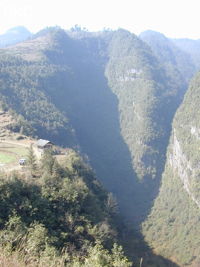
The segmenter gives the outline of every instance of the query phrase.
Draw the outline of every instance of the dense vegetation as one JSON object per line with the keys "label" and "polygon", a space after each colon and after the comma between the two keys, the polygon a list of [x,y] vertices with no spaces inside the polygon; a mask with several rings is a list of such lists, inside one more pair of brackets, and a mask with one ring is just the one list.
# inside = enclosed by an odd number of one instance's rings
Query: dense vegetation
{"label": "dense vegetation", "polygon": [[144,232],[147,239],[156,249],[156,251],[167,257],[171,257],[183,266],[189,265],[194,266],[199,266],[200,262],[199,238],[200,220],[199,170],[199,164],[200,160],[199,149],[200,145],[199,136],[200,131],[199,118],[200,73],[198,73],[193,80],[182,104],[176,114],[173,125],[173,130],[170,145],[168,151],[168,156],[164,174],[163,175],[162,184],[159,195],[155,202],[153,209],[147,221],[144,225]]}
{"label": "dense vegetation", "polygon": [[[122,135],[129,148],[133,162],[134,169],[140,179],[146,177],[157,178],[160,176],[164,162],[164,155],[170,129],[170,124],[174,111],[174,102],[178,102],[178,93],[172,85],[168,80],[164,70],[148,46],[135,36],[124,30],[120,30],[114,34],[110,46],[109,61],[106,70],[109,84],[113,91],[118,96],[119,104],[119,115]],[[165,103],[172,105],[170,111]],[[183,89],[179,87],[178,89]]]}
{"label": "dense vegetation", "polygon": [[[39,166],[34,163],[33,160],[28,162],[28,170],[34,164],[35,171],[34,178],[29,177],[29,171],[23,176],[16,174],[12,174],[5,177],[5,174],[1,174],[0,187],[0,243],[1,251],[10,254],[17,253],[19,261],[25,265],[54,266],[121,266],[127,267],[132,265],[125,257],[121,247],[115,243],[119,240],[118,228],[116,219],[117,205],[112,195],[107,193],[101,186],[90,169],[84,164],[79,156],[75,152],[71,151],[67,156],[61,167],[49,151],[44,154]],[[32,158],[30,149],[29,160]]]}
{"label": "dense vegetation", "polygon": [[[67,122],[67,118],[59,111],[42,90],[42,86],[41,79],[51,75],[51,73],[55,71],[53,67],[48,65],[43,62],[39,62],[30,63],[19,58],[2,54],[0,55],[1,75],[1,87],[0,92],[2,96],[2,108],[11,110],[11,112],[17,113],[16,121],[13,126],[13,130],[18,130],[22,133],[28,135],[33,135],[35,128],[36,134],[40,133],[40,136],[44,136],[48,134],[49,138],[54,136],[54,140],[58,134],[58,130],[61,137],[63,131],[65,131],[65,135],[67,135],[67,140],[72,143],[73,136]],[[63,137],[63,142],[67,142]]]}

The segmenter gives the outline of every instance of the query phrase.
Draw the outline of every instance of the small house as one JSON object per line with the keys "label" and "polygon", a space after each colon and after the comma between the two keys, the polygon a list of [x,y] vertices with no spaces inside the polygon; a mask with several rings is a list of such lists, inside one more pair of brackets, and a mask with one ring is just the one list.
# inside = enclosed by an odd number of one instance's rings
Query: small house
{"label": "small house", "polygon": [[46,149],[51,149],[53,147],[53,143],[50,142],[50,141],[42,139],[39,139],[36,144],[36,145],[38,148],[39,149],[45,150]]}

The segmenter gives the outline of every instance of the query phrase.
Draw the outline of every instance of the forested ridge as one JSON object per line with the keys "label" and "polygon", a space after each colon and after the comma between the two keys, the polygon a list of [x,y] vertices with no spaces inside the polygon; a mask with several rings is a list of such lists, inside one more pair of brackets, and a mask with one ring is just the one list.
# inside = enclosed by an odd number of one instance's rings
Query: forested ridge
{"label": "forested ridge", "polygon": [[183,266],[199,266],[200,262],[199,241],[199,209],[200,205],[199,198],[199,114],[199,76],[199,72],[193,79],[182,104],[178,110],[174,119],[171,137],[167,155],[167,160],[161,186],[159,195],[156,199],[154,206],[147,220],[142,227],[147,238],[157,249],[157,251],[166,257],[172,257]]}
{"label": "forested ridge", "polygon": [[[160,213],[155,209],[159,206],[164,213],[164,207],[158,200],[166,197],[162,191],[164,181],[172,177],[166,167],[169,161],[169,149],[173,146],[172,142],[174,131],[186,136],[185,127],[174,130],[174,125],[178,120],[177,125],[186,125],[185,121],[181,123],[185,109],[180,106],[191,78],[198,70],[198,57],[185,49],[180,41],[168,39],[162,34],[151,31],[144,32],[139,37],[125,30],[120,29],[116,31],[106,30],[102,32],[92,33],[79,29],[68,31],[56,27],[43,30],[35,35],[30,36],[28,40],[0,50],[0,83],[1,109],[8,111],[14,116],[15,122],[9,126],[11,130],[27,135],[51,140],[57,145],[74,149],[86,156],[97,177],[108,191],[113,193],[118,202],[120,212],[137,231],[143,221],[143,233],[149,243],[162,255],[175,261],[179,264],[191,264],[197,252],[182,252],[173,254],[172,242],[167,243],[164,254],[159,242],[153,242],[155,233],[159,234]],[[149,251],[152,263],[148,262],[149,266],[171,266],[172,263],[156,258]],[[196,140],[192,146],[190,157],[195,157]],[[152,215],[152,221],[146,219],[152,208],[156,215]],[[198,195],[198,181],[195,180],[194,193]],[[196,123],[193,128],[194,136],[199,135]],[[178,250],[184,251],[181,247],[179,242],[175,241]],[[185,253],[186,261],[180,260],[181,253]],[[148,251],[140,237],[142,246],[141,250]],[[94,248],[101,251],[108,248],[99,246]],[[110,249],[107,261],[112,260],[112,254]],[[177,191],[183,189],[179,186],[174,190],[173,198]],[[180,115],[175,116],[174,124],[172,122],[177,109]],[[169,186],[171,191],[173,182],[169,180]],[[139,264],[139,256],[136,256],[136,264]],[[151,223],[155,228],[152,235]],[[195,98],[198,107],[198,93]],[[190,145],[184,145],[183,152]],[[134,244],[135,254],[139,255]],[[39,182],[36,187],[41,191]],[[28,186],[17,180],[22,186]],[[193,95],[191,92],[188,104]],[[110,240],[116,240],[113,235]],[[190,113],[190,106],[186,113]],[[180,192],[180,199],[184,196]],[[187,196],[191,202],[191,195]],[[197,118],[191,113],[192,118]],[[154,225],[154,217],[157,221]],[[168,217],[169,212],[165,211]],[[182,207],[177,205],[178,209]],[[116,227],[112,225],[107,227]]]}

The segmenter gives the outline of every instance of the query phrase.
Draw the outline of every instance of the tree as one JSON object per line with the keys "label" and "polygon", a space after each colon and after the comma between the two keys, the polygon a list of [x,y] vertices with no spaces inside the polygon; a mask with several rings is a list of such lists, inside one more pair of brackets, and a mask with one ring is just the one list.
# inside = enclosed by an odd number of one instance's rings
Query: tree
{"label": "tree", "polygon": [[114,197],[112,193],[108,193],[107,202],[106,204],[108,212],[112,214],[117,214],[118,212],[118,206],[116,198]]}
{"label": "tree", "polygon": [[77,24],[73,26],[70,30],[70,31],[75,32],[87,31],[89,30],[85,27],[81,27],[81,26]]}
{"label": "tree", "polygon": [[32,177],[34,177],[36,172],[37,166],[37,162],[36,164],[37,160],[33,149],[33,145],[31,144],[29,148],[27,159],[27,164],[30,171]]}
{"label": "tree", "polygon": [[52,170],[52,176],[55,178],[59,178],[63,176],[63,170],[56,159],[55,158],[53,163]]}
{"label": "tree", "polygon": [[55,158],[53,156],[53,151],[50,149],[46,149],[48,150],[45,150],[42,156],[41,163],[41,168],[43,172],[44,173],[52,175],[53,171],[53,167],[55,162]]}

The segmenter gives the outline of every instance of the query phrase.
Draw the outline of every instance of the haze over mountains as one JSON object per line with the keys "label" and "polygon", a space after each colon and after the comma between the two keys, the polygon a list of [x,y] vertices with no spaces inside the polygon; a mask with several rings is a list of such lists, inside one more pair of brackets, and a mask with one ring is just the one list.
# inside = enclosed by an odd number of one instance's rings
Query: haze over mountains
{"label": "haze over mountains", "polygon": [[199,90],[200,44],[199,40],[169,39],[160,33],[149,31],[142,33],[139,37],[123,29],[93,33],[81,30],[65,31],[57,27],[43,30],[35,35],[31,35],[27,30],[23,29],[18,39],[0,35],[0,45],[5,48],[0,50],[0,83],[1,109],[10,110],[17,120],[12,126],[12,130],[50,140],[59,145],[73,148],[86,155],[98,178],[108,190],[116,196],[123,216],[138,230],[141,226],[146,241],[161,255],[172,260],[181,266],[200,266],[200,256],[198,235],[200,227],[199,172],[199,108]]}
{"label": "haze over mountains", "polygon": [[17,26],[19,27],[12,28],[7,31],[3,34],[0,35],[0,48],[1,48],[18,43],[23,41],[29,38],[32,34],[26,28],[22,26]]}

